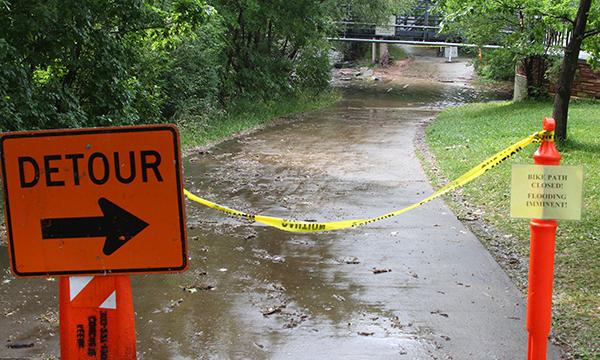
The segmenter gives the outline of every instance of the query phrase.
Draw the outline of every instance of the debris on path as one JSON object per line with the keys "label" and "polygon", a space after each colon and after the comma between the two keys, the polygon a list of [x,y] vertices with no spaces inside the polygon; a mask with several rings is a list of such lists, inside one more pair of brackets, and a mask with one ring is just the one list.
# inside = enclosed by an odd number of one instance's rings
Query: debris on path
{"label": "debris on path", "polygon": [[392,269],[386,268],[373,268],[372,271],[375,274],[387,273],[392,271]]}

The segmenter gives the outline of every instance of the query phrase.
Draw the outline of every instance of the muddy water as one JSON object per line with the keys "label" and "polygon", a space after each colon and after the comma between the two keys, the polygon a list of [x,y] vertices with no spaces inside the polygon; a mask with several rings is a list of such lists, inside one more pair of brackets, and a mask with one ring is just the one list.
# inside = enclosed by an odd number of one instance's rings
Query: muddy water
{"label": "muddy water", "polygon": [[[180,275],[132,276],[140,359],[160,359],[375,358],[431,359],[447,356],[450,338],[438,322],[448,317],[444,309],[428,303],[426,297],[449,292],[436,279],[437,267],[431,264],[442,257],[427,240],[436,236],[436,219],[415,213],[363,228],[323,234],[292,234],[232,219],[187,202],[190,271]],[[241,210],[304,220],[324,221],[376,215],[405,206],[424,197],[430,189],[411,147],[417,123],[434,116],[442,106],[485,99],[504,98],[506,94],[486,93],[473,88],[412,79],[408,86],[403,83],[349,86],[342,90],[345,98],[335,106],[299,116],[188,157],[183,165],[187,188],[198,195]],[[8,272],[6,249],[1,249],[0,258],[4,270],[0,279],[0,340],[15,344],[34,344],[23,349],[0,348],[0,355],[50,358],[58,354],[56,282],[42,279],[14,280]],[[374,269],[392,271],[375,274]],[[425,321],[418,313],[434,319]],[[452,276],[464,276],[457,269]]]}
{"label": "muddy water", "polygon": [[[141,355],[149,359],[172,358],[321,358],[326,357],[363,358],[369,353],[381,358],[405,355],[409,358],[429,358],[437,353],[434,336],[427,326],[412,323],[398,304],[383,303],[377,296],[378,292],[393,292],[418,285],[408,281],[390,286],[385,281],[386,274],[372,274],[372,268],[392,266],[381,258],[382,252],[399,250],[378,248],[377,239],[390,236],[389,223],[368,228],[319,235],[291,234],[265,227],[248,225],[188,202],[189,243],[192,268],[181,276],[135,277],[135,287]],[[423,179],[420,169],[395,165],[401,157],[414,156],[409,149],[415,123],[432,116],[440,106],[489,97],[472,89],[428,84],[412,85],[410,90],[385,86],[346,89],[343,101],[334,107],[313,112],[242,138],[226,142],[207,152],[191,155],[185,165],[186,186],[195,193],[238,209],[298,219],[323,221],[377,214],[408,204],[424,195],[419,189]],[[392,205],[380,200],[395,197]],[[419,275],[407,270],[413,280]]]}

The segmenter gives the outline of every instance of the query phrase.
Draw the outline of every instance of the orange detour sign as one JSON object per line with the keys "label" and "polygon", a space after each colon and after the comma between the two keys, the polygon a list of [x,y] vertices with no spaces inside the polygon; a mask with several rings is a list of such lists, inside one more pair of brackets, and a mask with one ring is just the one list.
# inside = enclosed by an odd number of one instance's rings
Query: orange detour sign
{"label": "orange detour sign", "polygon": [[184,271],[187,265],[187,253],[179,142],[176,126],[144,126],[5,133],[0,139],[1,162],[5,201],[5,211],[12,269],[16,276],[31,276]]}
{"label": "orange detour sign", "polygon": [[131,289],[129,277],[125,275],[113,275],[109,276],[91,276],[61,277],[59,290],[60,318],[61,359],[67,360],[76,359],[113,359],[132,360],[136,359],[136,343],[134,317]]}

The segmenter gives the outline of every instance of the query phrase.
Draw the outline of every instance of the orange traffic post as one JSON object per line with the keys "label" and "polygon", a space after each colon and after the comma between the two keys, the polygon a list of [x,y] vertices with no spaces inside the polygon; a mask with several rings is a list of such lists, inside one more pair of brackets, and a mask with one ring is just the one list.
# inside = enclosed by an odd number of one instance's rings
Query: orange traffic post
{"label": "orange traffic post", "polygon": [[[530,242],[530,258],[526,326],[529,334],[528,341],[528,360],[546,360],[548,335],[550,334],[551,322],[552,298],[555,243],[557,224],[556,220],[531,219],[530,224],[531,235]],[[533,156],[535,165],[559,165],[561,157],[552,139],[543,141]],[[543,130],[554,132],[555,127],[555,120],[551,118],[543,118]]]}
{"label": "orange traffic post", "polygon": [[83,276],[61,277],[59,287],[61,359],[66,360],[103,359],[136,360],[136,341],[134,315],[130,281],[128,275],[108,275],[106,276]]}

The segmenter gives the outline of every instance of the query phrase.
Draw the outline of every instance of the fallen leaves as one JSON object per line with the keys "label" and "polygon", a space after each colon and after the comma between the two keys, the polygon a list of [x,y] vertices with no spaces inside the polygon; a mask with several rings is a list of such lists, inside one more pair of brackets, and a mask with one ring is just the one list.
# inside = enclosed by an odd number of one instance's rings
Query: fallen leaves
{"label": "fallen leaves", "polygon": [[363,331],[359,331],[358,333],[357,331],[358,335],[363,336],[370,336],[374,335],[374,332]]}

